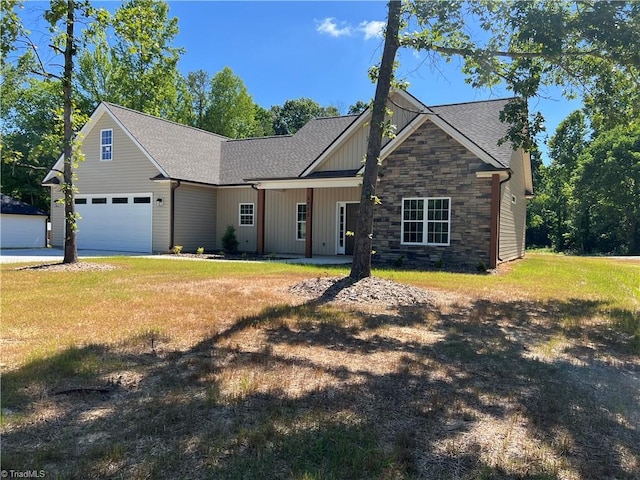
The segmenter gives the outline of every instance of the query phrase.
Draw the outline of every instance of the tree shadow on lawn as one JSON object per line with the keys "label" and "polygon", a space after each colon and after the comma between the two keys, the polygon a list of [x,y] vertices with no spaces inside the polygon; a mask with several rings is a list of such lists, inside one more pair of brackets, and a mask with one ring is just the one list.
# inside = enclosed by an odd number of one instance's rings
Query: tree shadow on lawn
{"label": "tree shadow on lawn", "polygon": [[[234,325],[184,352],[134,352],[130,345],[72,348],[29,364],[3,376],[3,408],[13,412],[4,419],[2,470],[44,469],[49,476],[67,478],[525,478],[558,478],[568,472],[577,478],[636,478],[640,455],[637,358],[606,325],[583,325],[583,319],[595,316],[604,306],[598,301],[538,302],[480,300],[438,308],[427,306],[399,307],[396,312],[374,313],[326,303],[326,298],[295,306],[283,305],[266,308],[260,314],[239,319]],[[557,338],[568,339],[550,361],[536,356]],[[107,393],[81,388],[98,385],[111,386]],[[598,358],[617,357],[618,363],[606,364]]]}

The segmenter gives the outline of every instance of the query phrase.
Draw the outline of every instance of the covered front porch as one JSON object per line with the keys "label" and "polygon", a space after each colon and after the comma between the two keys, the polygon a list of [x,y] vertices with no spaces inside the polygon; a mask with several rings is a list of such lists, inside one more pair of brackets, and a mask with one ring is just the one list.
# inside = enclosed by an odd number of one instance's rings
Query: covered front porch
{"label": "covered front porch", "polygon": [[295,254],[302,258],[323,258],[344,259],[339,263],[350,263],[353,252],[353,238],[347,232],[354,231],[357,219],[360,196],[360,177],[349,176],[337,178],[272,180],[256,182],[253,187],[257,189],[256,222],[256,251],[260,256],[270,252],[283,252]]}

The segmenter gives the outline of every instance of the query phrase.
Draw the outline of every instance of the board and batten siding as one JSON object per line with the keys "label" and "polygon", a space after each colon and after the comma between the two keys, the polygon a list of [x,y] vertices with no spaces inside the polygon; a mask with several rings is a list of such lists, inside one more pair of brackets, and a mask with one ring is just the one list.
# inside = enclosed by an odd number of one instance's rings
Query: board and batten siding
{"label": "board and batten siding", "polygon": [[306,203],[306,189],[291,189],[289,190],[267,190],[265,196],[265,253],[285,253],[301,255],[305,253],[305,241],[296,239],[296,216],[298,203]]}
{"label": "board and batten siding", "polygon": [[499,233],[498,260],[502,262],[524,257],[525,251],[526,199],[525,193],[523,154],[522,149],[513,152],[510,162],[511,176],[509,180],[502,184],[501,195]]}
{"label": "board and batten siding", "polygon": [[[369,122],[365,122],[362,126],[352,133],[350,137],[339,146],[322,164],[317,170],[320,171],[333,171],[358,169],[362,167],[366,152],[369,133]],[[396,126],[395,133],[399,132],[408,124],[412,121],[416,114],[409,109],[410,105],[406,104],[402,98],[396,95],[393,102],[388,105],[393,114],[386,120],[390,120],[392,124]],[[390,138],[383,138],[383,145],[389,142]]]}
{"label": "board and batten siding", "polygon": [[[152,194],[152,215],[153,243],[152,248],[154,252],[167,252],[170,248],[170,194],[171,188],[169,182],[155,182],[149,179],[158,175],[159,171],[130,138],[106,112],[96,122],[92,129],[82,141],[81,150],[84,155],[84,161],[80,162],[76,171],[78,179],[74,182],[78,190],[78,195],[111,194]],[[51,221],[52,225],[52,246],[62,246],[64,242],[64,206],[55,201],[63,196],[59,187],[52,187]],[[112,161],[100,161],[100,132],[105,129],[113,129]],[[163,205],[159,207],[155,204],[158,198],[163,198]],[[77,227],[83,226],[80,219]]]}
{"label": "board and batten siding", "polygon": [[335,255],[337,252],[337,208],[338,202],[347,202],[351,203],[360,201],[361,191],[360,187],[346,187],[342,188],[318,188],[314,190],[313,229],[313,255]]}
{"label": "board and batten siding", "polygon": [[[222,250],[222,239],[229,224],[235,226],[235,233],[239,244],[238,248],[240,252],[256,252],[257,248],[257,191],[250,186],[242,187],[220,188],[217,194],[217,202],[216,237],[216,250]],[[254,206],[254,222],[253,226],[239,226],[239,205],[242,203],[252,203]]]}
{"label": "board and batten siding", "polygon": [[175,211],[174,230],[174,244],[183,246],[183,252],[194,252],[202,246],[206,252],[212,252],[216,250],[216,223],[217,189],[181,184],[174,192]]}
{"label": "board and batten siding", "polygon": [[[305,241],[296,239],[297,204],[306,203],[306,188],[285,190],[268,190],[265,195],[265,253],[279,253],[303,255],[305,251]],[[345,187],[343,188],[315,188],[313,196],[313,236],[312,240],[313,250],[312,255],[335,255],[337,246],[337,202],[356,202],[360,200],[360,187]]]}

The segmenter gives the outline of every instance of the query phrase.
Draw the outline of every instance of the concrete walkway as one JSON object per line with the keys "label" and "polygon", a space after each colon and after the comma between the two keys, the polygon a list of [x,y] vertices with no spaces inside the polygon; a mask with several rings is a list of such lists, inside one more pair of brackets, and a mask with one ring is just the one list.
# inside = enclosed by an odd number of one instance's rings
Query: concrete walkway
{"label": "concrete walkway", "polygon": [[[51,262],[61,262],[64,257],[64,250],[57,248],[42,248],[40,249],[8,249],[0,250],[0,263]],[[119,256],[142,256],[143,254],[131,252],[99,251],[92,250],[78,250],[78,257],[83,259],[90,258],[97,258]]]}
{"label": "concrete walkway", "polygon": [[[19,263],[62,262],[64,255],[64,250],[57,248],[43,248],[41,249],[10,249],[0,250],[0,263]],[[193,257],[183,257],[171,255],[151,255],[142,253],[130,252],[86,250],[78,250],[78,257],[81,259],[96,258],[104,258],[122,256],[127,256],[174,260],[195,260],[202,261],[207,260]],[[311,258],[306,258],[303,256],[283,259],[271,260],[276,262],[302,264],[323,265],[350,264],[352,261],[352,256],[318,256]]]}

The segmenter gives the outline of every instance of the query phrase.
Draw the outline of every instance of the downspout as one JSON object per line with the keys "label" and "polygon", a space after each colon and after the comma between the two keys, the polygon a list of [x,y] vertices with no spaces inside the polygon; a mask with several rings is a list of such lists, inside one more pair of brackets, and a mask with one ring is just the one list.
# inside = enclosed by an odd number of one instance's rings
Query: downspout
{"label": "downspout", "polygon": [[490,233],[490,263],[489,268],[493,269],[497,267],[497,262],[503,260],[498,256],[499,250],[500,215],[501,193],[502,185],[510,180],[512,175],[511,170],[507,170],[507,178],[501,181],[499,179],[499,174],[493,174],[492,179],[491,216],[492,219]]}
{"label": "downspout", "polygon": [[175,190],[180,187],[181,183],[180,179],[175,181],[177,182],[171,186],[171,195],[170,202],[171,200],[170,213],[170,242],[169,251],[174,247],[174,240],[175,234],[174,236],[175,220]]}

